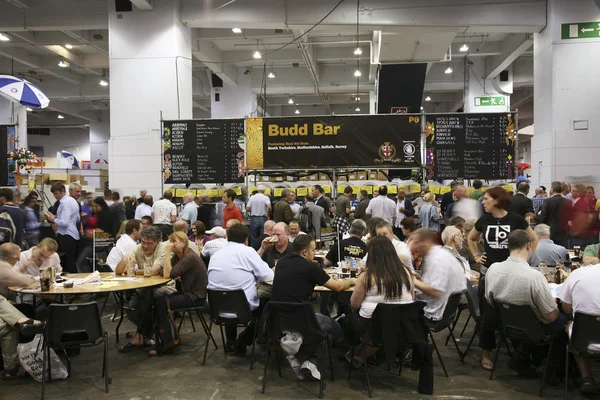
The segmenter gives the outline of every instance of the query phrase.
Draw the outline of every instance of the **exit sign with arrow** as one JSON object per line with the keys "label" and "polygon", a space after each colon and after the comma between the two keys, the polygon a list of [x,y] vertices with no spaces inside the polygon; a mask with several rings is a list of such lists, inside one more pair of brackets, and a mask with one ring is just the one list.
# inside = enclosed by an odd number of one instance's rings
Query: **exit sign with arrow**
{"label": "exit sign with arrow", "polygon": [[581,39],[600,38],[600,22],[580,22],[578,23],[573,23],[561,24],[561,37],[563,40],[574,39]]}
{"label": "exit sign with arrow", "polygon": [[475,97],[474,100],[474,105],[477,106],[505,106],[506,104],[506,98],[503,96],[488,96],[486,97]]}

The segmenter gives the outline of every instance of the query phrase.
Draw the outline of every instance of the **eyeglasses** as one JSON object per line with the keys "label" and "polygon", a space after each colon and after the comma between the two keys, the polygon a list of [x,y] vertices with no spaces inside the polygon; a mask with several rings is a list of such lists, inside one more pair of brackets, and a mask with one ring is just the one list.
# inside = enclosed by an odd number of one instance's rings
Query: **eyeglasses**
{"label": "eyeglasses", "polygon": [[153,241],[141,241],[141,244],[144,246],[151,246],[157,243]]}

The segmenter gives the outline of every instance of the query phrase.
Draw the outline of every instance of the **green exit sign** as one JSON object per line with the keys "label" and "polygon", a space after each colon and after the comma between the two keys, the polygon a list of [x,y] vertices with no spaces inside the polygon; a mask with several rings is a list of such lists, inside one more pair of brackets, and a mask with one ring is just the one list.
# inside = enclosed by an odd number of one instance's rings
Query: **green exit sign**
{"label": "green exit sign", "polygon": [[561,37],[563,40],[574,39],[581,39],[600,38],[600,22],[580,22],[578,23],[571,23],[561,24]]}
{"label": "green exit sign", "polygon": [[486,97],[476,97],[474,98],[475,104],[473,105],[478,106],[505,106],[506,104],[506,97],[502,96],[490,96]]}

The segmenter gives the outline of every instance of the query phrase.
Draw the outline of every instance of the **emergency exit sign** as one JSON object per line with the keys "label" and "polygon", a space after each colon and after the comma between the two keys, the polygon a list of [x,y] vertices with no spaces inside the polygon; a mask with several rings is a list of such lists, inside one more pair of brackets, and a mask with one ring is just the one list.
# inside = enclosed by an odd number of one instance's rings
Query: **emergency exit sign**
{"label": "emergency exit sign", "polygon": [[600,22],[580,22],[578,23],[571,23],[561,24],[561,37],[563,40],[574,39],[581,39],[600,38]]}
{"label": "emergency exit sign", "polygon": [[506,98],[503,96],[489,96],[485,97],[476,97],[474,98],[475,104],[473,105],[478,106],[505,106],[506,104]]}

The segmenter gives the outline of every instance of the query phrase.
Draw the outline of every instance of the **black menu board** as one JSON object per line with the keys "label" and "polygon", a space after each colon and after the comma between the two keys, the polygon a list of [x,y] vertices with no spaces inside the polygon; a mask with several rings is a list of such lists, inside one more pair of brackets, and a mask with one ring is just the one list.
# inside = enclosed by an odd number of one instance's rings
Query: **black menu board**
{"label": "black menu board", "polygon": [[503,113],[484,114],[434,114],[426,116],[426,164],[428,171],[428,179],[440,180],[461,178],[468,179],[515,179],[515,145],[516,133],[514,115]]}
{"label": "black menu board", "polygon": [[164,121],[163,128],[164,167],[163,180],[165,184],[188,183],[218,183],[243,182],[245,162],[244,157],[245,135],[244,119],[204,119],[198,120]]}

